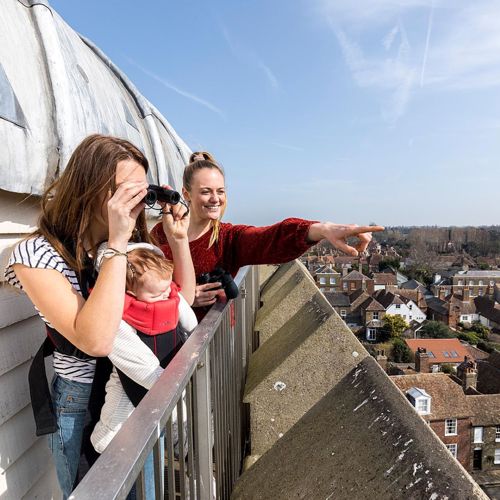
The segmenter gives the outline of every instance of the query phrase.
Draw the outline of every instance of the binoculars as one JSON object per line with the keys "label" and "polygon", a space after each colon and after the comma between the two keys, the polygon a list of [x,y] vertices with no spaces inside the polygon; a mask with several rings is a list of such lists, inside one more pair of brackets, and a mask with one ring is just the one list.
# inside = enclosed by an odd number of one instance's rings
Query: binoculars
{"label": "binoculars", "polygon": [[164,202],[173,205],[179,203],[180,199],[180,195],[177,191],[164,188],[160,186],[150,184],[148,187],[147,193],[142,201],[151,207],[157,202]]}

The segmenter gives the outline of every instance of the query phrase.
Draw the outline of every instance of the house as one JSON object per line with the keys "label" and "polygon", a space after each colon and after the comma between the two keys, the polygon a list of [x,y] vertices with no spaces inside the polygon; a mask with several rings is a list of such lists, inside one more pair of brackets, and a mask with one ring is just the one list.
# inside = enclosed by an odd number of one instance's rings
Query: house
{"label": "house", "polygon": [[341,291],[348,293],[353,292],[357,290],[365,290],[370,294],[374,293],[374,284],[373,280],[358,271],[353,270],[341,278]]}
{"label": "house", "polygon": [[426,421],[452,454],[465,468],[469,468],[470,462],[471,428],[471,412],[465,395],[460,386],[447,375],[442,373],[420,373],[413,375],[399,375],[389,377],[407,398],[422,418]]}
{"label": "house", "polygon": [[436,297],[427,299],[427,304],[428,308],[427,313],[428,319],[442,322],[451,328],[456,329],[459,323],[471,324],[472,322],[480,320],[476,308],[475,302],[471,299],[468,288],[464,286],[461,296],[454,293],[445,297],[441,298]]}
{"label": "house", "polygon": [[500,303],[494,299],[484,296],[475,297],[474,302],[478,319],[482,324],[490,328],[500,330]]}
{"label": "house", "polygon": [[378,302],[384,306],[386,314],[401,316],[407,323],[414,321],[421,323],[426,320],[426,315],[417,305],[414,301],[404,296],[398,295],[392,292],[388,292],[383,290],[374,293],[374,296]]}
{"label": "house", "polygon": [[389,287],[397,287],[397,280],[395,275],[391,273],[373,273],[372,278],[374,282],[374,291],[381,290],[385,290]]}
{"label": "house", "polygon": [[340,282],[341,274],[334,270],[331,265],[323,265],[315,271],[314,277],[316,281],[317,285],[321,291],[338,291],[340,287]]}
{"label": "house", "polygon": [[453,293],[461,293],[464,287],[468,287],[470,291],[470,296],[473,297],[486,295],[493,296],[495,287],[496,285],[500,285],[500,270],[468,270],[459,272],[453,275],[452,279]]}
{"label": "house", "polygon": [[406,339],[404,340],[415,356],[416,370],[424,373],[440,371],[443,364],[450,365],[456,367],[463,362],[466,357],[471,355],[466,348],[457,338],[437,339],[431,339],[423,338],[421,339]]}
{"label": "house", "polygon": [[395,275],[396,276],[397,286],[399,287],[404,283],[408,282],[408,277],[403,274],[399,271],[395,269],[391,266],[388,266],[381,270],[382,273],[391,273]]}
{"label": "house", "polygon": [[376,299],[370,296],[359,305],[362,321],[365,327],[366,340],[372,342],[379,340],[379,334],[384,325],[383,319],[385,315],[385,309],[383,305],[379,303]]}

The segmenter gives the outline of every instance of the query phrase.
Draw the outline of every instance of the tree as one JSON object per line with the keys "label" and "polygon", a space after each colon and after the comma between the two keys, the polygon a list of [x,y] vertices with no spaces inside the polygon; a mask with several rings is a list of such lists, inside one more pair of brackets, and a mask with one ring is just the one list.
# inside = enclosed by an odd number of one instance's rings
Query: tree
{"label": "tree", "polygon": [[478,321],[474,321],[469,329],[469,331],[470,331],[474,333],[481,338],[485,340],[487,340],[490,332],[489,328],[482,324]]}
{"label": "tree", "polygon": [[411,350],[403,340],[396,338],[393,342],[393,346],[391,355],[394,362],[400,363],[413,362],[414,358],[413,353]]}
{"label": "tree", "polygon": [[480,337],[476,334],[472,332],[463,332],[458,335],[459,339],[467,342],[470,344],[476,345],[481,341]]}
{"label": "tree", "polygon": [[383,330],[387,337],[392,338],[399,338],[402,334],[409,326],[405,320],[401,316],[397,315],[392,315],[386,314],[384,318],[384,325]]}
{"label": "tree", "polygon": [[429,321],[424,324],[424,326],[417,332],[421,338],[451,338],[455,336],[451,330],[444,324],[440,322],[436,321]]}
{"label": "tree", "polygon": [[444,363],[442,364],[441,365],[441,371],[444,373],[451,374],[455,372],[455,371],[452,365],[448,363]]}
{"label": "tree", "polygon": [[383,271],[385,268],[390,267],[394,268],[395,270],[399,270],[401,265],[400,261],[397,257],[391,258],[392,257],[388,257],[383,260],[379,262],[379,271]]}

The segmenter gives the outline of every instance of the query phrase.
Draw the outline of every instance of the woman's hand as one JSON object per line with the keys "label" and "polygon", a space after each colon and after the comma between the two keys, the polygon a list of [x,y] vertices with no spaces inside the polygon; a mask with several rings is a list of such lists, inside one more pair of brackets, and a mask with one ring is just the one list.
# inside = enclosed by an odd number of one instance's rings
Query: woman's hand
{"label": "woman's hand", "polygon": [[219,296],[224,293],[221,289],[221,282],[215,282],[196,286],[195,294],[195,298],[192,306],[195,307],[211,306],[216,302]]}
{"label": "woman's hand", "polygon": [[[130,238],[135,227],[137,218],[144,209],[145,205],[142,201],[147,192],[147,182],[143,181],[125,181],[119,185],[113,195],[109,194],[107,205],[109,233],[108,239],[109,245],[116,249],[121,251],[126,249],[126,245]],[[122,248],[115,248],[121,246]]]}
{"label": "woman's hand", "polygon": [[[164,232],[168,240],[178,240],[187,239],[187,233],[190,219],[189,216],[189,211],[187,207],[181,203],[179,203],[172,205],[164,203],[160,203],[164,215],[162,217],[162,224]],[[173,189],[169,186],[163,185],[162,187],[169,189]]]}
{"label": "woman's hand", "polygon": [[[382,231],[386,228],[382,226],[359,226],[355,224],[338,224],[328,222],[324,223],[318,223],[312,224],[309,230],[308,239],[311,241],[319,241],[326,238],[334,247],[349,255],[356,256],[365,251],[372,238],[372,233]],[[347,238],[357,238],[359,242],[353,247],[347,243]]]}

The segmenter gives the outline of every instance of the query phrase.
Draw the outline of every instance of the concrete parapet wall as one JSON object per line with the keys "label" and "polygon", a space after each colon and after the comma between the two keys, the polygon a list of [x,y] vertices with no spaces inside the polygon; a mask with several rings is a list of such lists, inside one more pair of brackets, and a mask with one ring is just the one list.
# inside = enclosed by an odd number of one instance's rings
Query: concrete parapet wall
{"label": "concrete parapet wall", "polygon": [[[386,499],[479,499],[487,497],[426,424],[375,361],[366,351],[319,291],[303,286],[300,299],[294,295],[305,279],[297,275],[306,269],[293,262],[278,270],[268,282],[263,293],[265,311],[261,315],[261,327],[268,320],[269,337],[251,357],[244,400],[250,404],[252,465],[240,478],[233,493],[232,499],[277,499],[300,498],[345,499],[381,498]],[[271,331],[271,317],[277,318],[276,332]]]}

